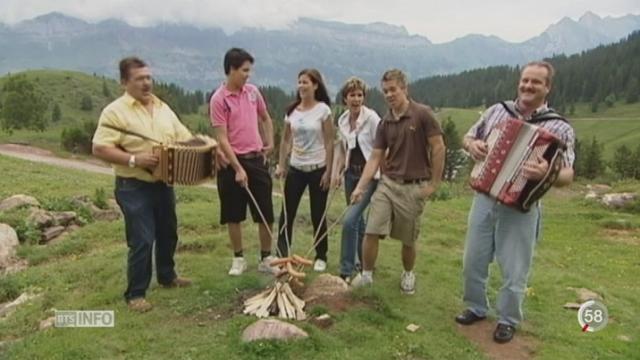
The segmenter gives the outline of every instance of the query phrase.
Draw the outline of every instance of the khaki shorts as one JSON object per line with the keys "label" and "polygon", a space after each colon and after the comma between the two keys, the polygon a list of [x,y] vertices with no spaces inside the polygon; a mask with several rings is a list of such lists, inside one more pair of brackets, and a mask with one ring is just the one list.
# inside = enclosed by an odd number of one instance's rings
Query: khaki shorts
{"label": "khaki shorts", "polygon": [[413,247],[419,235],[422,214],[426,200],[420,197],[420,192],[427,181],[415,184],[402,184],[393,180],[383,175],[376,190],[371,199],[370,207],[365,234],[372,234],[391,237],[400,240],[404,245]]}

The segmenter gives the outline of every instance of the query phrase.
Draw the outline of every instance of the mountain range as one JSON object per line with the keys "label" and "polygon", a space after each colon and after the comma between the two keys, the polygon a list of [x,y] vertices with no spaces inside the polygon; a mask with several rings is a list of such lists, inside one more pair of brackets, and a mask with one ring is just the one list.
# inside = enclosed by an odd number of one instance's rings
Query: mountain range
{"label": "mountain range", "polygon": [[134,27],[122,21],[112,19],[94,23],[54,12],[11,25],[0,24],[0,73],[43,68],[68,69],[117,77],[117,61],[124,56],[137,55],[149,61],[157,79],[176,83],[190,89],[209,90],[217,86],[224,77],[222,59],[224,52],[232,46],[244,47],[256,57],[256,63],[253,81],[262,85],[273,85],[291,89],[295,86],[297,71],[307,67],[317,67],[324,75],[330,88],[334,90],[349,76],[356,75],[375,85],[383,71],[392,67],[405,69],[412,80],[432,75],[454,73],[469,69],[504,64],[513,65],[557,54],[571,54],[619,40],[640,27],[640,15],[628,15],[620,17],[604,17],[588,12],[577,20],[565,18],[550,26],[540,35],[519,43],[508,42],[498,37],[471,34],[446,43],[434,44],[427,37],[409,34],[404,27],[377,22],[361,25],[301,18],[284,30],[269,30],[247,27],[229,35],[220,28],[199,28],[191,25],[163,24],[150,27]]}

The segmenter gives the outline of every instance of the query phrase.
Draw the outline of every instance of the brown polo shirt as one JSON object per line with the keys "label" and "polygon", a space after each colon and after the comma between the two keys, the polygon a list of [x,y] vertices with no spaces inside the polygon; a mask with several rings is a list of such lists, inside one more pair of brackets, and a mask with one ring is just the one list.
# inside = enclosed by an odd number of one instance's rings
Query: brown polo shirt
{"label": "brown polo shirt", "polygon": [[378,127],[374,143],[374,149],[387,150],[381,169],[383,174],[395,180],[412,180],[423,179],[430,180],[431,174],[430,152],[428,138],[433,136],[442,135],[442,130],[430,107],[411,100],[408,109],[399,119],[395,118],[390,109],[384,116]]}

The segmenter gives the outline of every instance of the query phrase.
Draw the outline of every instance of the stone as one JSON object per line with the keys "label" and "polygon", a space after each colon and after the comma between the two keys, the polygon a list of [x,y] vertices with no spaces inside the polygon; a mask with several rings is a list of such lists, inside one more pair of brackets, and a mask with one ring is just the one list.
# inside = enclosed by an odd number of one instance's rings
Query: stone
{"label": "stone", "polygon": [[0,211],[7,211],[18,208],[23,207],[40,207],[38,200],[33,197],[27,195],[21,194],[17,194],[3,200],[0,204]]}
{"label": "stone", "polygon": [[587,185],[587,189],[594,192],[599,195],[602,194],[603,194],[611,190],[612,189],[611,186],[603,184],[594,184],[592,185]]}
{"label": "stone", "polygon": [[0,224],[0,269],[7,268],[12,261],[16,254],[17,247],[19,246],[19,240],[17,234],[14,229],[10,226],[6,224]]}
{"label": "stone", "polygon": [[66,227],[64,231],[60,234],[48,241],[47,244],[51,245],[62,241],[67,238],[70,234],[78,229],[80,229],[80,226],[73,224],[67,227]]}
{"label": "stone", "polygon": [[628,204],[633,202],[638,196],[637,194],[633,193],[613,193],[611,194],[607,194],[602,197],[602,201],[606,206],[614,208],[619,208],[623,207]]}
{"label": "stone", "polygon": [[93,216],[94,220],[101,221],[113,221],[117,220],[121,217],[120,213],[114,210],[110,209],[106,210],[102,210],[93,214]]}
{"label": "stone", "polygon": [[303,297],[305,301],[311,301],[315,299],[326,297],[331,297],[345,293],[350,290],[349,285],[340,277],[328,274],[320,274],[307,288]]}
{"label": "stone", "polygon": [[101,209],[96,206],[92,204],[89,207],[93,218],[97,221],[114,221],[120,218],[121,214],[120,212],[112,208],[106,209]]}
{"label": "stone", "polygon": [[10,302],[0,304],[0,318],[5,317],[9,315],[19,306],[29,301],[38,297],[38,295],[23,293],[16,299]]}
{"label": "stone", "polygon": [[47,243],[54,239],[65,231],[65,227],[63,226],[54,226],[49,228],[48,228],[44,231],[42,235],[42,239],[41,243]]}
{"label": "stone", "polygon": [[578,298],[579,303],[583,303],[589,300],[597,300],[601,301],[603,300],[602,296],[591,290],[584,288],[579,288],[574,290],[576,291]]}
{"label": "stone", "polygon": [[272,319],[262,319],[249,326],[243,331],[242,338],[242,342],[250,342],[260,340],[280,340],[285,341],[306,338],[309,336],[305,331],[294,325],[283,321]]}
{"label": "stone", "polygon": [[16,273],[21,271],[27,269],[28,265],[28,261],[23,259],[10,259],[6,267],[2,268],[2,266],[0,266],[0,276],[5,276],[7,275]]}
{"label": "stone", "polygon": [[626,342],[630,342],[632,341],[631,337],[630,337],[626,335],[619,335],[617,338],[622,341]]}
{"label": "stone", "polygon": [[121,212],[121,211],[120,207],[115,199],[108,199],[107,202],[109,208],[118,211],[116,212]]}
{"label": "stone", "polygon": [[333,321],[332,317],[328,314],[323,314],[321,315],[316,317],[312,319],[313,323],[320,328],[325,329],[333,325]]}
{"label": "stone", "polygon": [[76,196],[72,197],[71,202],[74,205],[78,207],[88,207],[92,205],[92,201],[90,197],[85,195],[80,195],[82,196]]}
{"label": "stone", "polygon": [[39,330],[45,330],[54,326],[55,322],[55,317],[50,317],[39,322]]}
{"label": "stone", "polygon": [[406,328],[407,331],[414,333],[420,329],[420,326],[415,324],[409,324]]}
{"label": "stone", "polygon": [[68,226],[73,223],[76,219],[77,218],[77,214],[75,212],[71,211],[65,211],[63,212],[52,212],[51,214],[53,218],[56,225],[63,226]]}
{"label": "stone", "polygon": [[599,197],[597,193],[593,191],[590,191],[585,195],[584,199],[589,200],[598,199],[598,197]]}
{"label": "stone", "polygon": [[570,303],[566,303],[562,306],[566,309],[574,310],[578,310],[580,308],[581,304],[577,303],[569,302]]}
{"label": "stone", "polygon": [[54,224],[54,218],[50,212],[39,208],[32,208],[27,218],[27,222],[35,226],[39,229],[43,229],[48,227]]}

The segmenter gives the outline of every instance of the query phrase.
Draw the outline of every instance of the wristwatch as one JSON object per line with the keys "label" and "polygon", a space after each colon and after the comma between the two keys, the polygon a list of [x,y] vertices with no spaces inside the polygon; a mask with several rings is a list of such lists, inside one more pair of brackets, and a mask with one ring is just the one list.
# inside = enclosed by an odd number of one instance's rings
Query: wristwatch
{"label": "wristwatch", "polygon": [[130,168],[134,168],[136,167],[135,156],[136,155],[131,155],[128,161],[128,165]]}

